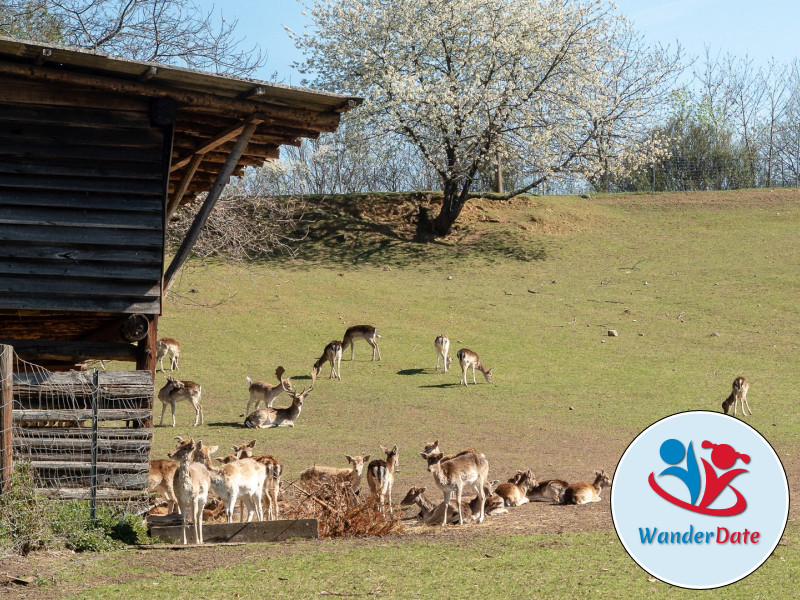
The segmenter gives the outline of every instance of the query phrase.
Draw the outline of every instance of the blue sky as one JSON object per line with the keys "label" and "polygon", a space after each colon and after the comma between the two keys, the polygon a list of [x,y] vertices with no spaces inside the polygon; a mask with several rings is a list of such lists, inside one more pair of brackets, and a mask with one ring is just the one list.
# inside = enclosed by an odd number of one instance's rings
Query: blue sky
{"label": "blue sky", "polygon": [[[618,11],[632,20],[637,29],[644,33],[648,41],[672,45],[678,39],[690,55],[704,54],[706,45],[714,52],[729,52],[742,57],[746,54],[764,65],[772,57],[787,63],[800,55],[800,0],[617,0]],[[227,19],[238,18],[239,24],[237,30],[245,40],[245,46],[259,44],[268,54],[267,65],[255,76],[264,80],[277,71],[279,79],[288,84],[299,85],[301,77],[291,66],[292,61],[303,59],[283,29],[284,25],[301,32],[306,21],[299,3],[293,0],[209,0],[197,0],[202,7],[214,6],[217,14],[221,12]]]}

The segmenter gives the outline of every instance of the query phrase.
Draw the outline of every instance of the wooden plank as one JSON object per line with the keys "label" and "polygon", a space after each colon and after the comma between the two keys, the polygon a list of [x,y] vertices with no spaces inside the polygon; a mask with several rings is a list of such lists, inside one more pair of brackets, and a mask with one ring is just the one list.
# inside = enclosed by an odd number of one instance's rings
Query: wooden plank
{"label": "wooden plank", "polygon": [[[318,539],[318,521],[314,519],[299,519],[297,520],[282,520],[245,523],[203,524],[203,531],[204,542],[212,543],[231,542],[259,543],[281,541],[294,538],[313,539]],[[167,542],[176,543],[182,543],[182,526],[150,526],[150,535]],[[193,529],[191,529],[186,538],[194,539]]]}
{"label": "wooden plank", "polygon": [[[18,461],[39,462],[57,462],[62,460],[67,456],[74,461],[84,461],[90,464],[92,457],[91,447],[85,450],[69,449],[63,449],[61,452],[32,449],[24,449],[14,446],[15,458]],[[104,462],[108,462],[128,464],[138,464],[142,462],[142,457],[148,458],[150,451],[149,445],[138,452],[128,453],[116,452],[112,453],[108,452],[104,453],[98,451],[98,460]]]}
{"label": "wooden plank", "polygon": [[[35,340],[9,340],[0,338],[0,343],[13,343],[17,355],[26,360],[30,356],[35,356],[48,360],[81,362],[85,360],[99,359],[129,361],[135,360],[135,347],[130,344],[118,344],[99,342],[82,342]],[[5,303],[0,298],[0,306]]]}
{"label": "wooden plank", "polygon": [[0,224],[14,224],[43,226],[86,227],[112,229],[122,229],[155,230],[161,232],[163,226],[161,214],[153,212],[145,213],[138,213],[130,212],[123,214],[115,213],[100,207],[91,210],[79,209],[7,205],[0,197]]}
{"label": "wooden plank", "polygon": [[0,115],[0,139],[5,143],[23,143],[29,140],[40,140],[55,144],[68,143],[79,145],[145,148],[161,149],[163,145],[163,134],[158,128],[138,129],[126,129],[107,127],[101,129],[69,124],[52,124],[32,122],[14,123],[3,122]]}
{"label": "wooden plank", "polygon": [[[92,444],[91,436],[62,438],[62,437],[49,436],[44,433],[40,436],[22,435],[23,428],[17,428],[15,432],[14,447],[17,451],[31,453],[45,451],[70,451],[75,452],[90,451]],[[149,455],[150,439],[128,439],[124,437],[118,437],[113,439],[103,438],[98,438],[98,449],[100,453],[115,454],[122,456],[137,456],[140,461],[142,455],[138,452],[145,448]],[[56,427],[42,427],[37,429],[45,432],[52,429],[60,429]],[[80,428],[68,428],[72,429],[82,429]],[[130,429],[126,431],[136,431]],[[120,462],[130,462],[126,460]]]}
{"label": "wooden plank", "polygon": [[116,213],[121,213],[161,214],[163,206],[159,198],[124,197],[98,194],[77,194],[66,193],[3,189],[0,193],[0,202],[7,206],[46,207],[60,208],[76,210],[104,210]]}
{"label": "wooden plank", "polygon": [[39,244],[33,245],[22,245],[0,244],[0,258],[41,259],[71,262],[98,262],[103,269],[110,265],[106,263],[135,264],[161,264],[162,249],[159,247],[154,249],[122,247],[117,248],[100,246],[94,248],[90,247],[78,247],[67,245]]}
{"label": "wooden plank", "polygon": [[134,179],[118,180],[97,180],[90,178],[69,178],[48,176],[36,177],[30,177],[11,175],[1,175],[0,180],[0,189],[59,191],[78,193],[97,193],[116,194],[126,196],[161,196],[161,182],[148,180],[138,181]]}
{"label": "wooden plank", "polygon": [[[97,499],[104,502],[125,501],[131,501],[139,499],[144,503],[148,501],[148,493],[142,489],[123,490],[104,488],[97,488]],[[65,500],[88,500],[91,494],[91,490],[87,488],[74,487],[76,488],[38,488],[37,492],[47,497]]]}
{"label": "wooden plank", "polygon": [[[26,421],[42,422],[45,421],[68,421],[72,420],[83,421],[92,419],[92,409],[76,410],[60,410],[56,409],[50,410],[28,410],[22,409],[13,411],[13,419],[15,423]],[[100,410],[98,417],[98,421],[116,421],[145,420],[150,415],[152,411],[148,409],[116,409],[114,410]]]}
{"label": "wooden plank", "polygon": [[155,264],[148,265],[122,264],[115,262],[109,264],[80,262],[63,260],[57,261],[49,261],[14,258],[7,258],[0,262],[0,275],[8,275],[12,274],[21,275],[54,276],[94,277],[101,273],[103,277],[124,280],[159,281],[161,276],[160,267]]}
{"label": "wooden plank", "polygon": [[104,162],[109,161],[125,161],[142,165],[159,165],[162,157],[151,147],[134,148],[130,147],[104,146],[88,146],[69,142],[56,145],[51,142],[39,140],[17,140],[11,145],[3,146],[0,150],[0,156],[36,158],[43,161],[51,159],[62,159],[67,156],[73,159]]}
{"label": "wooden plank", "polygon": [[103,295],[107,297],[128,297],[133,296],[154,297],[160,295],[160,282],[128,280],[123,280],[115,278],[104,279],[102,270],[98,269],[94,277],[47,277],[42,275],[28,276],[19,276],[8,274],[0,278],[0,293],[17,292],[64,294],[77,297]]}
{"label": "wooden plank", "polygon": [[[87,297],[74,298],[70,297],[59,297],[48,295],[13,294],[0,294],[0,309],[33,310],[57,310],[83,312],[112,312],[126,314],[140,313],[149,315],[160,314],[161,310],[161,297],[148,300],[140,297],[130,298],[107,299]],[[56,361],[65,360],[80,362],[91,359],[118,360],[132,360],[128,357],[81,353],[77,355],[60,355],[56,352],[45,352],[41,355],[26,354],[25,359],[34,362],[33,357]],[[17,353],[21,355],[22,348]]]}
{"label": "wooden plank", "polygon": [[0,493],[7,491],[10,484],[13,471],[13,440],[12,436],[13,414],[13,358],[14,352],[12,347],[8,345],[0,345]]}
{"label": "wooden plank", "polygon": [[[67,460],[45,461],[40,460],[30,461],[30,465],[37,470],[49,470],[87,472],[91,469],[91,464],[85,461]],[[134,473],[149,472],[149,460],[141,461],[137,463],[117,462],[102,462],[98,461],[97,466],[98,472],[103,471],[107,471],[126,473]]]}
{"label": "wooden plank", "polygon": [[162,175],[159,165],[136,163],[122,163],[109,161],[89,160],[78,162],[71,160],[64,160],[63,154],[60,158],[24,157],[18,157],[0,156],[0,174],[70,177],[80,177],[118,179],[134,178],[148,180],[160,180]]}
{"label": "wooden plank", "polygon": [[47,226],[19,225],[6,223],[0,226],[0,241],[33,243],[40,242],[49,244],[58,243],[81,245],[106,246],[106,245],[145,248],[162,248],[164,242],[161,232],[150,229],[129,229],[119,230],[55,225]]}
{"label": "wooden plank", "polygon": [[[22,440],[49,439],[54,444],[58,444],[60,440],[78,440],[80,435],[88,435],[86,428],[64,427],[22,427],[15,425],[14,437]],[[142,444],[152,441],[153,433],[152,429],[139,428],[135,429],[116,427],[103,427],[98,430],[98,439],[100,444],[107,444],[111,446],[119,442],[134,444]]]}
{"label": "wooden plank", "polygon": [[65,124],[76,124],[83,127],[149,129],[151,124],[148,112],[144,106],[136,110],[109,110],[104,107],[100,108],[84,107],[77,103],[72,106],[67,107],[42,104],[34,105],[30,104],[0,103],[0,128],[4,127],[2,122],[39,123],[49,123],[61,126]]}
{"label": "wooden plank", "polygon": [[5,103],[11,102],[22,105],[43,105],[61,107],[67,107],[80,106],[90,108],[98,108],[111,111],[147,111],[149,106],[149,99],[136,96],[113,95],[106,92],[92,90],[82,87],[65,84],[61,86],[31,81],[27,79],[3,76],[0,80],[0,102]]}

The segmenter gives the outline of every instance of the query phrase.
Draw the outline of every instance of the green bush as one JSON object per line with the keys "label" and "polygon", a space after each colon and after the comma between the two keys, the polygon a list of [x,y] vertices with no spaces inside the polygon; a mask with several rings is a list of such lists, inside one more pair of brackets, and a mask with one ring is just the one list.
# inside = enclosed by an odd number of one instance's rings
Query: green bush
{"label": "green bush", "polygon": [[51,501],[36,492],[32,471],[27,463],[18,463],[12,476],[9,489],[0,495],[0,546],[3,550],[25,555],[33,550],[52,546],[54,539],[48,523],[48,518]]}

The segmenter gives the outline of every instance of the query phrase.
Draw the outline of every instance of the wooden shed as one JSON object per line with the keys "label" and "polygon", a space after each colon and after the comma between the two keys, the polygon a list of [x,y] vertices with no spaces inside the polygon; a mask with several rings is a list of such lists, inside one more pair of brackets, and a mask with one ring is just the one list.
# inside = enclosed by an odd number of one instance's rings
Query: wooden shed
{"label": "wooden shed", "polygon": [[[54,371],[66,370],[88,359],[110,359],[134,362],[137,369],[154,371],[157,328],[165,286],[188,256],[195,238],[230,176],[278,157],[280,144],[298,145],[301,139],[336,130],[341,113],[359,104],[357,98],[155,64],[118,59],[92,52],[0,37],[0,343],[12,345],[19,357]],[[206,191],[207,199],[185,241],[170,265],[165,265],[165,233],[171,214]]]}

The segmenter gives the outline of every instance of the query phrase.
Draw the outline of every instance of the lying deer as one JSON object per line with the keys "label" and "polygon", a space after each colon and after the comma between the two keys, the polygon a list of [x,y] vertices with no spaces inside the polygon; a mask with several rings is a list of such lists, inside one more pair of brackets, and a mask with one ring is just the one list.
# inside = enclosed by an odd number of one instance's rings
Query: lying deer
{"label": "lying deer", "polygon": [[349,326],[346,331],[342,340],[342,351],[346,350],[349,346],[351,350],[351,361],[354,357],[354,340],[363,339],[372,347],[372,359],[374,362],[377,351],[378,360],[381,360],[380,351],[376,340],[381,337],[374,326],[366,325]]}
{"label": "lying deer", "polygon": [[436,483],[443,490],[445,507],[442,525],[447,523],[447,511],[452,493],[457,492],[456,502],[459,512],[459,525],[464,523],[461,507],[462,496],[465,489],[474,489],[480,499],[479,504],[479,522],[483,522],[485,514],[484,508],[485,494],[484,489],[487,483],[489,463],[485,456],[469,452],[446,461],[442,461],[442,454],[429,454],[422,451],[420,454],[426,461]]}
{"label": "lying deer", "polygon": [[323,353],[313,365],[311,375],[313,381],[315,381],[325,363],[330,361],[331,369],[331,373],[328,379],[336,378],[341,380],[341,366],[340,366],[343,350],[342,342],[333,340],[324,348]]}
{"label": "lying deer", "polygon": [[[227,522],[232,524],[234,511],[238,500],[242,500],[247,510],[247,522],[252,521],[254,514],[258,521],[263,521],[262,502],[262,496],[266,479],[266,468],[261,464],[250,458],[241,458],[216,467],[212,464],[211,455],[218,450],[217,446],[202,448],[202,460],[209,473],[211,487],[225,505]],[[240,521],[245,522],[245,509],[240,512]]]}
{"label": "lying deer", "polygon": [[289,407],[283,408],[268,408],[256,410],[248,415],[245,420],[245,425],[250,428],[294,427],[294,423],[300,414],[306,397],[310,394],[313,389],[313,385],[299,394],[291,387],[287,390],[292,396],[292,403]]}
{"label": "lying deer", "polygon": [[174,480],[175,474],[178,468],[178,463],[172,460],[162,459],[151,460],[149,468],[147,491],[163,495],[167,503],[167,514],[172,514],[175,509],[180,507],[174,489]]}
{"label": "lying deer", "polygon": [[540,482],[530,487],[527,493],[529,501],[553,502],[558,504],[562,503],[565,491],[570,484],[563,480],[554,479]]}
{"label": "lying deer", "polygon": [[[401,502],[401,506],[415,504],[420,508],[420,518],[427,525],[440,525],[444,517],[445,505],[443,501],[437,505],[424,494],[426,487],[412,487]],[[499,482],[493,481],[484,488],[484,511],[486,515],[508,514],[508,510],[505,506],[502,498],[492,493],[492,487]],[[479,502],[480,498],[476,495],[471,501],[462,501],[461,512],[466,520],[473,521],[480,512]],[[454,500],[450,500],[447,523],[455,525],[459,523],[459,512]]]}
{"label": "lying deer", "polygon": [[603,470],[595,471],[596,478],[592,484],[585,482],[579,482],[571,484],[565,489],[561,504],[575,504],[579,505],[594,502],[599,502],[601,499],[600,494],[603,488],[611,484],[611,479]]}
{"label": "lying deer", "polygon": [[248,376],[246,379],[249,386],[249,398],[246,411],[247,416],[251,413],[251,406],[257,411],[259,404],[263,402],[266,408],[271,408],[276,398],[284,391],[290,391],[291,383],[289,379],[281,379],[286,370],[280,365],[275,373],[279,383],[275,384],[270,384],[263,381],[254,381]]}
{"label": "lying deer", "polygon": [[210,487],[210,475],[208,470],[202,462],[196,462],[203,459],[202,452],[203,448],[202,441],[187,440],[177,437],[178,445],[168,456],[172,460],[179,461],[174,478],[174,490],[180,509],[182,524],[183,545],[187,545],[187,531],[190,515],[194,526],[195,544],[203,544],[203,509],[207,500]]}
{"label": "lying deer", "polygon": [[537,485],[536,479],[530,469],[526,471],[520,471],[506,483],[501,484],[495,489],[495,493],[504,499],[505,506],[510,506],[514,507],[529,502],[527,495],[529,488]]}
{"label": "lying deer", "polygon": [[[177,340],[165,337],[157,340],[156,345],[156,360],[160,361],[160,370],[165,373],[163,362],[164,358],[169,357],[170,359],[171,373],[178,369],[178,361],[181,350],[181,345]],[[105,370],[104,364],[103,369]]]}
{"label": "lying deer", "polygon": [[304,470],[301,474],[300,479],[305,483],[314,483],[319,484],[349,482],[351,489],[355,492],[359,491],[363,469],[366,462],[370,460],[370,455],[358,456],[345,455],[346,460],[351,464],[351,468],[339,468],[315,465]]}
{"label": "lying deer", "polygon": [[437,357],[435,370],[438,371],[440,359],[442,360],[444,373],[448,372],[452,359],[449,353],[450,340],[445,335],[441,334],[435,338],[434,343]]}
{"label": "lying deer", "polygon": [[391,450],[387,449],[381,445],[381,449],[386,455],[386,459],[376,459],[369,463],[367,471],[367,479],[370,490],[378,499],[381,512],[385,509],[382,507],[388,502],[390,514],[394,514],[391,501],[391,495],[395,472],[399,472],[399,457],[396,443]]}
{"label": "lying deer", "polygon": [[732,386],[732,391],[728,398],[722,402],[722,407],[725,414],[730,414],[731,405],[733,408],[733,416],[736,416],[736,412],[737,402],[741,405],[742,413],[746,417],[745,405],[750,412],[750,417],[753,414],[747,401],[747,393],[749,388],[749,384],[745,378],[740,376],[734,379]]}
{"label": "lying deer", "polygon": [[167,375],[167,383],[158,391],[158,397],[162,404],[162,411],[161,420],[159,426],[163,425],[163,420],[167,405],[171,406],[172,416],[172,426],[175,427],[175,407],[178,402],[185,400],[191,402],[196,412],[195,426],[203,423],[203,410],[200,404],[202,390],[201,386],[192,381],[180,381]]}
{"label": "lying deer", "polygon": [[457,357],[459,361],[462,371],[461,385],[468,385],[467,378],[467,370],[472,367],[473,383],[476,384],[475,372],[476,368],[482,372],[487,382],[492,384],[492,369],[487,370],[481,362],[477,353],[465,348],[461,348],[457,353]]}

